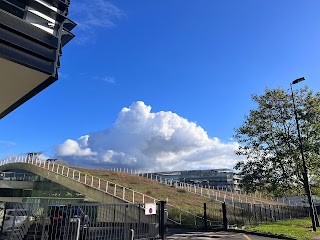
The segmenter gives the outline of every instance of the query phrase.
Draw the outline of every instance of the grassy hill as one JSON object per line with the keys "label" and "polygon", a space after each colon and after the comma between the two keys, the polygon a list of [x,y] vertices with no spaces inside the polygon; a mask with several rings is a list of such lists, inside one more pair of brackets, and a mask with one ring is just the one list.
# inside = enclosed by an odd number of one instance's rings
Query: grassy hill
{"label": "grassy hill", "polygon": [[110,181],[117,184],[121,185],[157,199],[166,201],[169,204],[191,212],[195,212],[195,209],[199,208],[203,209],[203,203],[220,203],[207,197],[196,195],[192,193],[173,187],[161,184],[153,180],[147,178],[141,177],[127,173],[111,171],[104,170],[98,169],[89,169],[85,168],[71,167],[77,170],[102,179]]}
{"label": "grassy hill", "polygon": [[[207,189],[203,189],[203,196],[172,186],[161,184],[153,180],[128,173],[98,169],[90,169],[86,168],[72,167],[74,169],[88,175],[94,176],[99,178],[125,187],[157,199],[166,201],[168,204],[169,217],[174,219],[177,222],[186,222],[193,223],[202,221],[204,202],[207,206],[207,214],[208,218],[215,222],[221,223],[222,216],[221,207],[221,202],[212,197],[210,198],[205,194]],[[279,205],[281,203],[243,194],[237,194],[215,190],[209,190],[217,193],[224,194],[223,197],[233,201],[245,201],[249,203],[266,204],[274,205],[275,204]]]}

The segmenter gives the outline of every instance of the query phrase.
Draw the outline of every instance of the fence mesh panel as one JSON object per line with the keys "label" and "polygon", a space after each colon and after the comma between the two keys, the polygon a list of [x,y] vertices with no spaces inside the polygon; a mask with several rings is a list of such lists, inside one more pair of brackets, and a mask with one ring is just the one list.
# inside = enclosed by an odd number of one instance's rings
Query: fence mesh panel
{"label": "fence mesh panel", "polygon": [[24,203],[0,203],[0,210],[1,226],[0,239],[23,239],[27,240],[36,239],[50,239],[54,240],[59,239],[68,240],[85,239],[89,240],[93,239],[120,240],[125,240],[130,239],[133,234],[135,239],[159,239],[159,212],[160,214],[159,204],[157,204],[156,214],[148,215],[145,214],[144,204],[112,204],[90,203],[66,204],[46,204]]}
{"label": "fence mesh panel", "polygon": [[227,220],[229,225],[232,226],[255,225],[263,222],[267,222],[298,218],[303,218],[309,216],[309,211],[307,207],[298,206],[278,205],[266,205],[256,204],[240,203],[235,204],[226,204],[227,214]]}

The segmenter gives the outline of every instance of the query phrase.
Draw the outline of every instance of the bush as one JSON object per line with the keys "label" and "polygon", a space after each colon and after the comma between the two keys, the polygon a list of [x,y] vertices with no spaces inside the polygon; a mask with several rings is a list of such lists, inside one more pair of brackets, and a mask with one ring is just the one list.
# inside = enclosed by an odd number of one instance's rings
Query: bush
{"label": "bush", "polygon": [[182,189],[177,189],[177,192],[180,193],[186,193],[186,190]]}

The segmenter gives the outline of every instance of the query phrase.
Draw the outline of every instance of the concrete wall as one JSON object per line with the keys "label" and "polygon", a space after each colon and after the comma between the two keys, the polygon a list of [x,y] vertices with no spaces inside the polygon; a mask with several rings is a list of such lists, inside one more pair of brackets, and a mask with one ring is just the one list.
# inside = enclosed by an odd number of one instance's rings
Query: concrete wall
{"label": "concrete wall", "polygon": [[23,200],[23,198],[21,197],[0,197],[0,201],[3,202],[22,202]]}
{"label": "concrete wall", "polygon": [[0,180],[0,188],[4,188],[17,189],[33,189],[34,185],[34,182],[28,181],[21,181],[5,180]]}

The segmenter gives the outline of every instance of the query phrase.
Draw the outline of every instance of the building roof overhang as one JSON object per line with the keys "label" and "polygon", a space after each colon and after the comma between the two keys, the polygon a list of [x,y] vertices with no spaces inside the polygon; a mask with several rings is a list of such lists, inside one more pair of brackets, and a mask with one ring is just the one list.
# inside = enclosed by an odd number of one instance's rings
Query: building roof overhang
{"label": "building roof overhang", "polygon": [[5,59],[0,58],[1,73],[0,92],[0,119],[2,118],[44,89],[55,81],[58,80],[57,79],[46,73],[41,72]]}
{"label": "building roof overhang", "polygon": [[67,17],[68,13],[69,0],[32,0],[25,2],[10,0],[4,0],[0,6],[0,119],[40,92],[58,79],[58,73],[57,71],[60,66],[60,57],[62,53],[62,47],[70,41],[74,36],[70,31],[77,25]]}

